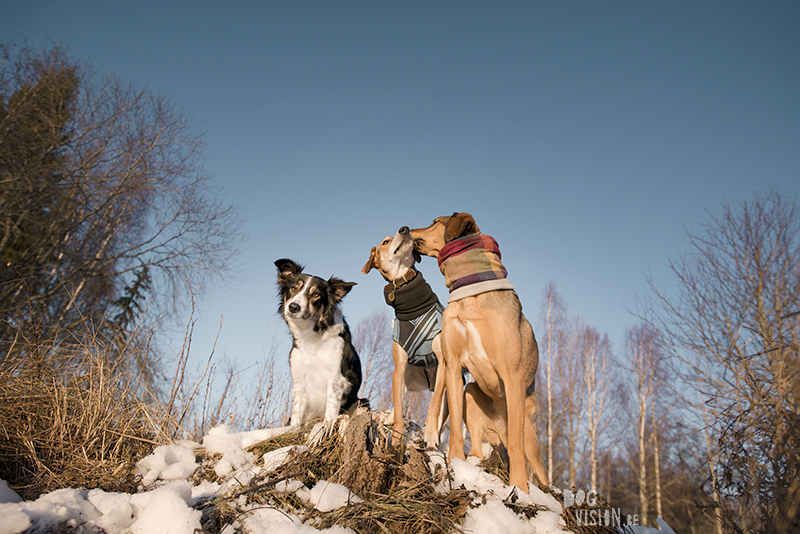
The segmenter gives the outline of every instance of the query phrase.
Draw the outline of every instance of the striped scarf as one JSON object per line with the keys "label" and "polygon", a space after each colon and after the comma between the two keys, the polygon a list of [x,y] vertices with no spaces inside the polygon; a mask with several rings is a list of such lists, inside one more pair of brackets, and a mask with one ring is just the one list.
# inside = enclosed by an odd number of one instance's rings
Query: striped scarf
{"label": "striped scarf", "polygon": [[439,251],[438,262],[441,272],[445,277],[446,285],[451,293],[457,289],[465,286],[485,281],[507,279],[507,270],[501,262],[501,254],[497,242],[490,236],[481,233],[462,237],[449,242]]}

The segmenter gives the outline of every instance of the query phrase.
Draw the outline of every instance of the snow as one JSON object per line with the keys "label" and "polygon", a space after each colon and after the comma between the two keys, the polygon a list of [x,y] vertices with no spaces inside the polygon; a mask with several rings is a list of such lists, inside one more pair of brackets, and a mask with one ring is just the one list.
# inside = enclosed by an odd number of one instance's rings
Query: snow
{"label": "snow", "polygon": [[320,532],[332,534],[354,534],[351,529],[335,526],[321,531],[309,525],[300,524],[300,519],[297,515],[272,508],[253,508],[243,520],[227,526],[222,530],[222,534],[232,534],[243,527],[248,532],[262,534],[316,534]]}
{"label": "snow", "polygon": [[141,493],[131,496],[130,502],[135,519],[129,528],[132,534],[148,534],[156,532],[167,534],[191,533],[200,528],[201,511],[190,509],[191,503],[191,485],[188,481],[177,483],[162,487],[150,492]]}
{"label": "snow", "polygon": [[[474,464],[476,457],[470,457],[467,461],[456,459],[449,459],[450,477],[442,482],[437,486],[437,491],[442,492],[463,486],[466,490],[472,490],[481,495],[493,495],[503,500],[507,499],[513,495],[515,503],[528,505],[534,504],[547,507],[561,515],[563,506],[552,496],[543,492],[534,484],[529,484],[529,495],[523,492],[515,486],[511,487],[504,484],[498,477],[487,472]],[[428,453],[430,459],[432,472],[435,472],[436,466],[447,468],[444,454],[437,452]]]}
{"label": "snow", "polygon": [[0,526],[0,533],[11,533],[22,532],[31,526],[31,521],[28,515],[18,506],[7,506],[0,509],[3,520]]}
{"label": "snow", "polygon": [[222,454],[222,458],[215,467],[216,474],[220,477],[224,477],[241,468],[255,462],[255,456],[246,451],[247,447],[281,434],[291,429],[291,427],[282,427],[274,429],[267,429],[231,434],[227,425],[223,424],[210,430],[203,440],[203,445],[208,452]]}
{"label": "snow", "polygon": [[178,445],[166,445],[157,447],[151,455],[140,461],[135,470],[135,474],[143,476],[142,481],[142,486],[150,486],[157,480],[181,480],[191,476],[198,466],[195,462],[195,456],[193,451]]}
{"label": "snow", "polygon": [[564,533],[562,518],[553,512],[539,512],[533,519],[528,519],[524,516],[517,514],[507,507],[498,499],[491,499],[481,506],[468,511],[463,526],[465,532],[488,533],[525,534],[531,533],[542,534]]}
{"label": "snow", "polygon": [[307,450],[307,447],[295,445],[291,445],[273,451],[262,456],[265,471],[269,472],[273,471],[285,463],[290,458]]}
{"label": "snow", "polygon": [[352,503],[359,503],[364,501],[361,498],[351,492],[347,487],[326,481],[320,481],[311,489],[301,488],[296,491],[297,496],[318,510],[325,512],[329,512]]}
{"label": "snow", "polygon": [[[41,496],[34,501],[22,501],[4,482],[0,480],[0,534],[19,534],[29,529],[33,532],[64,524],[83,532],[102,530],[109,534],[167,533],[192,534],[200,527],[201,512],[191,507],[201,500],[222,495],[242,487],[256,476],[267,474],[297,454],[309,449],[305,446],[292,445],[264,454],[263,463],[247,448],[254,444],[289,431],[291,427],[234,433],[224,424],[210,430],[200,444],[186,441],[157,447],[152,453],[137,464],[136,473],[142,477],[142,485],[136,494],[109,493],[99,489],[61,489]],[[444,469],[451,475],[437,486],[437,491],[445,492],[462,487],[476,492],[474,503],[464,519],[463,530],[487,534],[565,533],[561,503],[531,484],[529,494],[505,485],[500,479],[467,461],[449,460],[439,451],[428,452],[429,467],[432,473]],[[297,510],[285,510],[257,504],[246,504],[243,496],[237,504],[238,513],[234,522],[223,529],[224,534],[244,531],[251,534],[291,533],[306,534],[320,532],[313,525],[303,524]],[[323,513],[364,501],[344,486],[321,480],[309,489],[300,480],[282,480],[274,486],[274,490],[291,493]],[[220,455],[215,468],[216,482],[191,480],[198,467],[196,452],[202,448],[209,454]],[[505,506],[503,501],[544,506],[552,511],[539,511],[531,520]],[[353,533],[349,529],[336,526],[322,531],[333,534]]]}

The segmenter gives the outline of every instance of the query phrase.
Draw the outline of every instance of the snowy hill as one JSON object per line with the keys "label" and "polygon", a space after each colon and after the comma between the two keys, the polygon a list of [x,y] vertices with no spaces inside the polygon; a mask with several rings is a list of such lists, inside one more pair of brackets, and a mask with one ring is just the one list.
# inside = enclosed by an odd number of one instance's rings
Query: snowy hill
{"label": "snowy hill", "polygon": [[300,431],[289,427],[233,433],[224,425],[212,429],[200,443],[184,442],[160,446],[137,464],[136,474],[142,478],[138,493],[111,493],[98,489],[63,489],[44,494],[34,501],[24,502],[1,481],[0,487],[0,534],[52,532],[124,534],[165,533],[185,534],[246,532],[252,534],[329,532],[337,534],[355,532],[479,532],[484,534],[590,532],[616,532],[608,527],[568,529],[565,517],[573,523],[575,517],[564,513],[560,498],[531,484],[529,495],[505,484],[500,477],[470,462],[446,459],[444,453],[420,451],[410,438],[402,449],[386,447],[385,414],[364,411],[352,417],[342,416],[332,434],[326,434],[320,424]]}

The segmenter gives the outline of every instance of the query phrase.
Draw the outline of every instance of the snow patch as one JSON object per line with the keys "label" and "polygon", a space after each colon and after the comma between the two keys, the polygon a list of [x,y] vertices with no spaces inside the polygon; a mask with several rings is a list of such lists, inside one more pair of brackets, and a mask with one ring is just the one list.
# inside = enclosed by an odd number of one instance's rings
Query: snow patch
{"label": "snow patch", "polygon": [[135,518],[129,529],[132,534],[149,534],[156,532],[163,534],[193,534],[195,530],[201,528],[200,522],[201,512],[190,508],[191,500],[191,483],[187,481],[169,484],[150,492],[132,495],[130,501]]}
{"label": "snow patch", "polygon": [[352,492],[345,486],[325,481],[320,481],[310,490],[304,487],[296,490],[296,495],[301,499],[311,505],[318,510],[324,512],[328,512],[353,504],[363,502],[363,500]]}
{"label": "snow patch", "polygon": [[559,524],[561,517],[552,512],[544,511],[538,512],[535,517],[530,519],[509,509],[499,499],[490,499],[483,505],[468,511],[463,524],[464,532],[508,534],[561,534],[565,531]]}
{"label": "snow patch", "polygon": [[263,473],[269,473],[278,468],[291,458],[292,458],[308,450],[308,447],[299,445],[290,445],[264,454],[262,457],[263,465]]}
{"label": "snow patch", "polygon": [[148,456],[139,461],[134,474],[142,476],[142,485],[146,487],[153,485],[157,480],[168,481],[185,479],[191,476],[198,466],[197,466],[194,452],[190,449],[175,444],[158,447]]}
{"label": "snow patch", "polygon": [[267,508],[256,506],[244,514],[243,518],[224,528],[220,534],[234,534],[243,530],[250,533],[265,534],[311,534],[321,532],[332,534],[356,534],[351,529],[335,526],[321,531],[309,525],[302,524],[300,519],[297,515],[272,508]]}

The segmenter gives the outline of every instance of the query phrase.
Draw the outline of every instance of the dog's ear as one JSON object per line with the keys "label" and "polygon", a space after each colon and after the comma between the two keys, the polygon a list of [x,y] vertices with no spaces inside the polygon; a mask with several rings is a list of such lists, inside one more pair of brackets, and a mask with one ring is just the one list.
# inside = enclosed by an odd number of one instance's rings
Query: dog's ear
{"label": "dog's ear", "polygon": [[373,247],[371,250],[369,259],[362,269],[361,272],[364,274],[366,274],[376,267],[375,260],[376,253],[377,247]]}
{"label": "dog's ear", "polygon": [[446,224],[444,234],[444,240],[446,244],[453,240],[463,236],[481,233],[473,217],[467,213],[454,213],[450,218]]}
{"label": "dog's ear", "polygon": [[352,286],[357,285],[356,283],[352,282],[346,282],[340,279],[332,277],[328,280],[328,284],[329,284],[333,293],[334,301],[337,303],[341,301],[347,293],[351,290]]}
{"label": "dog's ear", "polygon": [[274,263],[278,271],[279,279],[283,280],[297,273],[301,273],[304,267],[300,265],[289,259],[284,258],[276,261]]}

